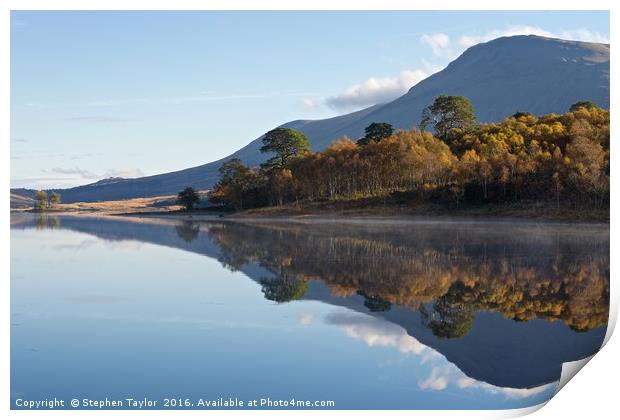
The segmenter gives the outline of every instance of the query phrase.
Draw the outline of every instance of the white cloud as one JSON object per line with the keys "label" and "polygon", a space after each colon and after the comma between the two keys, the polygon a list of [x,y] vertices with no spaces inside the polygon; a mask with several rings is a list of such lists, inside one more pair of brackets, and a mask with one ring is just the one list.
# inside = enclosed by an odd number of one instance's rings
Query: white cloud
{"label": "white cloud", "polygon": [[100,124],[113,123],[126,122],[126,120],[121,118],[116,117],[96,116],[80,116],[78,117],[73,117],[65,118],[64,121],[76,122],[80,122]]}
{"label": "white cloud", "polygon": [[311,325],[314,319],[314,314],[308,313],[304,313],[306,314],[302,314],[299,320],[300,324],[306,326]]}
{"label": "white cloud", "polygon": [[433,368],[429,377],[426,379],[418,383],[419,387],[424,390],[428,389],[437,390],[442,390],[448,387],[450,381],[451,371],[450,366],[446,365],[447,366],[435,367]]}
{"label": "white cloud", "polygon": [[520,389],[516,388],[499,387],[467,377],[464,376],[456,381],[457,386],[462,389],[474,388],[482,389],[492,394],[501,394],[512,399],[518,399],[530,397],[541,393],[557,386],[557,382],[543,385],[537,387]]}
{"label": "white cloud", "polygon": [[46,189],[50,189],[69,188],[84,183],[84,178],[37,177],[32,177],[30,178],[12,178],[10,182],[11,188],[23,188]]}
{"label": "white cloud", "polygon": [[43,172],[49,172],[57,174],[66,175],[76,175],[81,178],[86,179],[96,179],[100,177],[98,175],[88,170],[82,169],[77,167],[71,168],[62,168],[56,167],[48,171],[43,169]]}
{"label": "white cloud", "polygon": [[[347,88],[340,94],[327,98],[325,102],[328,106],[339,111],[348,111],[390,101],[407,92],[411,87],[431,74],[443,68],[445,61],[454,59],[466,49],[478,43],[485,42],[501,37],[521,35],[534,35],[580,41],[609,43],[609,36],[583,28],[568,30],[562,30],[556,33],[549,31],[537,26],[527,25],[509,25],[505,27],[481,33],[467,33],[453,39],[445,33],[435,33],[423,34],[420,38],[420,42],[429,46],[434,56],[440,60],[441,64],[425,63],[423,69],[402,70],[396,77],[372,77],[361,83],[355,84]],[[309,98],[302,98],[302,105],[310,109],[317,104]]]}
{"label": "white cloud", "polygon": [[[248,100],[287,97],[306,97],[315,96],[317,93],[307,92],[277,92],[229,94],[217,95],[209,94],[210,91],[204,91],[196,95],[167,97],[151,98],[104,99],[91,101],[85,105],[96,107],[109,107],[133,105],[178,105],[190,103],[202,103],[222,101]],[[93,117],[78,117],[73,120],[91,118]]]}
{"label": "white cloud", "polygon": [[43,170],[43,172],[65,175],[76,175],[80,178],[85,179],[100,179],[114,177],[133,178],[145,176],[139,168],[117,169],[109,169],[101,175],[88,170],[82,169],[78,167],[70,168],[62,168],[56,167],[49,170]]}
{"label": "white cloud", "polygon": [[460,389],[479,389],[494,395],[502,395],[509,399],[521,399],[531,397],[547,391],[551,391],[557,387],[557,382],[542,385],[537,387],[520,389],[520,388],[499,387],[482,381],[478,381],[467,376],[452,364],[446,364],[433,367],[429,376],[425,379],[418,382],[419,389],[428,390],[441,390],[445,389],[452,384],[457,386]]}
{"label": "white cloud", "polygon": [[126,178],[136,178],[144,176],[143,172],[137,168],[131,168],[127,169],[109,169],[100,177],[103,178],[117,177]]}
{"label": "white cloud", "polygon": [[304,108],[312,110],[317,109],[319,105],[314,99],[306,97],[302,98],[301,99],[301,103]]}
{"label": "white cloud", "polygon": [[402,70],[397,77],[372,77],[362,83],[353,85],[349,87],[341,94],[331,97],[326,100],[327,105],[334,109],[345,111],[391,101],[405,93],[414,85],[428,76],[426,72],[420,69]]}
{"label": "white cloud", "polygon": [[555,37],[552,33],[539,27],[526,25],[510,25],[504,28],[490,31],[483,34],[470,34],[461,36],[458,40],[458,44],[464,49],[479,43],[486,42],[501,37],[521,35],[535,35],[547,37]]}
{"label": "white cloud", "polygon": [[419,389],[426,390],[441,391],[451,386],[460,389],[477,389],[495,395],[502,395],[510,399],[519,399],[531,397],[544,392],[550,392],[558,386],[556,382],[528,389],[508,388],[495,386],[485,382],[475,380],[467,376],[456,366],[434,349],[423,344],[408,334],[406,330],[400,326],[387,321],[363,315],[337,312],[328,314],[325,319],[326,324],[334,325],[343,330],[348,337],[359,339],[365,342],[369,347],[391,347],[397,349],[404,354],[413,355],[419,359],[421,365],[429,362],[432,367],[429,376],[418,381]]}
{"label": "white cloud", "polygon": [[448,35],[444,33],[437,33],[433,34],[424,34],[420,37],[420,41],[430,46],[435,56],[443,56],[450,53],[451,47],[451,41]]}
{"label": "white cloud", "polygon": [[30,181],[35,181],[41,186],[59,188],[71,187],[98,180],[109,178],[114,178],[118,177],[125,178],[135,178],[145,176],[139,168],[117,169],[109,169],[102,174],[99,174],[79,167],[65,168],[56,167],[48,170],[42,170],[43,173],[49,173],[67,176],[62,178],[43,178],[33,179]]}
{"label": "white cloud", "polygon": [[600,33],[588,30],[589,29],[581,28],[580,29],[570,30],[564,30],[560,32],[560,38],[579,41],[590,42],[606,43],[610,43],[610,39],[608,35],[604,35]]}
{"label": "white cloud", "polygon": [[452,59],[459,55],[466,49],[479,43],[486,42],[502,37],[522,35],[532,35],[578,41],[591,42],[609,43],[609,36],[584,28],[568,30],[562,30],[556,33],[544,29],[538,26],[526,25],[509,25],[503,28],[491,30],[483,33],[470,33],[462,35],[454,41],[445,33],[424,34],[420,37],[420,41],[431,48],[434,56],[439,57]]}
{"label": "white cloud", "polygon": [[25,178],[15,178],[11,179],[11,188],[59,189],[62,188],[69,188],[93,182],[99,180],[112,177],[131,178],[135,178],[144,176],[143,172],[137,168],[109,169],[102,174],[77,167],[64,168],[58,167],[40,170],[44,174],[52,174],[52,176]]}
{"label": "white cloud", "polygon": [[408,335],[406,330],[398,325],[367,316],[353,314],[340,313],[328,314],[326,318],[326,324],[335,325],[341,328],[347,336],[363,340],[369,347],[393,347],[398,349],[402,353],[406,354],[410,353],[418,356],[422,356],[422,362],[441,356],[435,350],[422,344],[412,336]]}

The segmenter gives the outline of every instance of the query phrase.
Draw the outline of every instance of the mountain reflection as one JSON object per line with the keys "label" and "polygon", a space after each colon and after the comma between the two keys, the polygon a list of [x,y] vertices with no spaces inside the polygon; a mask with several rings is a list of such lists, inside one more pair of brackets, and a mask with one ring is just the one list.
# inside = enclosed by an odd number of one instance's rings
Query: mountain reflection
{"label": "mountain reflection", "polygon": [[472,326],[475,315],[478,311],[497,312],[514,321],[528,321],[533,319],[560,320],[576,331],[587,331],[607,323],[609,302],[609,243],[598,238],[579,235],[542,234],[502,229],[503,234],[495,234],[492,229],[466,229],[447,226],[439,231],[418,226],[408,232],[388,226],[363,229],[321,225],[243,224],[212,224],[207,232],[221,250],[220,262],[231,269],[239,270],[249,263],[257,263],[274,275],[259,279],[265,298],[278,302],[286,302],[303,297],[311,280],[323,280],[334,296],[346,297],[358,294],[364,298],[364,305],[372,312],[389,311],[394,304],[420,312],[422,323],[439,338],[456,338],[466,336]]}
{"label": "mountain reflection", "polygon": [[[609,302],[609,228],[604,225],[585,225],[479,222],[410,222],[354,221],[350,223],[320,222],[231,221],[216,219],[203,222],[131,217],[80,217],[62,216],[56,220],[24,215],[11,215],[11,229],[59,229],[93,235],[116,248],[145,243],[174,248],[219,260],[226,269],[240,272],[259,285],[264,298],[281,304],[298,300],[312,301],[338,308],[339,312],[325,319],[326,323],[343,329],[349,337],[375,344],[382,343],[415,350],[425,348],[424,354],[442,354],[460,373],[450,370],[437,372],[419,385],[434,389],[441,384],[454,383],[460,388],[477,387],[471,381],[481,381],[492,392],[511,390],[511,395],[532,395],[560,378],[563,363],[588,357],[598,351],[605,336]],[[70,252],[85,252],[85,243],[94,239],[76,237]],[[173,266],[183,263],[171,255],[167,262]]]}

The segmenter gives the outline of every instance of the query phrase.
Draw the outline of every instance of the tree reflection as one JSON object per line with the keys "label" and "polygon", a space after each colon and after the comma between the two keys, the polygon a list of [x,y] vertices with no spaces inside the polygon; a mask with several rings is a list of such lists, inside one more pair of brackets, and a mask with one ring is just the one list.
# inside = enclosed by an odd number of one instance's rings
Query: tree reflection
{"label": "tree reflection", "polygon": [[175,228],[177,235],[184,240],[189,243],[193,241],[198,237],[200,230],[200,226],[192,221],[184,221],[181,223],[176,225]]}
{"label": "tree reflection", "polygon": [[363,296],[365,300],[364,301],[364,305],[372,312],[383,312],[391,310],[391,303],[377,295],[369,295],[365,292],[360,290],[356,294]]}
{"label": "tree reflection", "polygon": [[37,230],[53,229],[59,229],[61,225],[60,218],[57,216],[52,216],[45,214],[41,214],[36,217],[35,221],[35,225]]}
{"label": "tree reflection", "polygon": [[522,231],[451,228],[440,229],[419,227],[413,232],[384,227],[374,229],[331,225],[259,224],[226,223],[210,226],[208,234],[220,246],[222,263],[234,271],[252,263],[265,269],[274,276],[262,276],[260,283],[266,298],[278,302],[288,302],[304,296],[311,281],[320,280],[327,285],[334,296],[343,297],[358,295],[364,297],[364,305],[372,312],[389,311],[395,305],[413,310],[420,310],[422,321],[437,337],[456,338],[467,335],[478,311],[500,312],[507,318],[520,322],[535,319],[560,320],[576,331],[587,331],[607,323],[609,302],[609,237],[559,232]]}
{"label": "tree reflection", "polygon": [[462,294],[457,291],[464,291],[462,283],[458,282],[453,285],[448,293],[440,297],[433,303],[430,312],[425,305],[420,305],[421,321],[432,331],[434,335],[440,338],[461,338],[467,335],[472,328],[475,314],[474,304],[467,302],[463,302],[461,298]]}
{"label": "tree reflection", "polygon": [[261,278],[259,282],[262,286],[262,291],[266,299],[280,303],[288,302],[300,299],[306,294],[308,287],[308,282],[301,279],[294,275],[283,274],[279,276],[271,278]]}

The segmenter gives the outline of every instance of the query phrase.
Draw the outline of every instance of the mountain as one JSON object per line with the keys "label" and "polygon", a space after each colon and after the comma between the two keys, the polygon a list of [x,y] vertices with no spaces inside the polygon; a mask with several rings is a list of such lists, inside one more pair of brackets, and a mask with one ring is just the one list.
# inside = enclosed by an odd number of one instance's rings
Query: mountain
{"label": "mountain", "polygon": [[[564,113],[574,102],[589,100],[608,110],[610,101],[610,44],[579,42],[533,36],[514,36],[500,38],[471,47],[444,69],[420,82],[402,96],[389,103],[376,105],[348,114],[322,120],[296,120],[282,125],[300,130],[308,136],[314,151],[321,150],[343,134],[355,139],[361,136],[366,126],[373,122],[388,122],[396,128],[409,129],[418,125],[422,111],[439,95],[462,95],[470,99],[481,122],[496,122],[521,110],[535,114]],[[223,159],[200,166],[169,173],[102,184],[96,183],[60,191],[64,202],[95,201],[174,194],[187,185],[201,190],[209,188],[218,180],[218,169],[224,161],[237,156],[248,165],[257,165],[269,157],[260,153],[261,136],[240,150]]]}

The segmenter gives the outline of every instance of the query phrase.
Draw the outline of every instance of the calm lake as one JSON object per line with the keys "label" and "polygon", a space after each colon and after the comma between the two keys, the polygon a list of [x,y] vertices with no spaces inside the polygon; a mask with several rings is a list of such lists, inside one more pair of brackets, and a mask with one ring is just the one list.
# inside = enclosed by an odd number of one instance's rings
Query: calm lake
{"label": "calm lake", "polygon": [[11,405],[18,399],[163,399],[319,400],[334,401],[336,409],[520,408],[540,403],[553,397],[563,362],[584,358],[598,351],[605,335],[609,303],[609,226],[523,223],[412,222],[408,223],[362,222],[194,222],[166,219],[17,215],[11,217]]}

